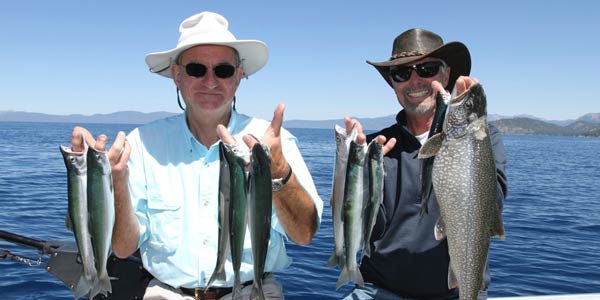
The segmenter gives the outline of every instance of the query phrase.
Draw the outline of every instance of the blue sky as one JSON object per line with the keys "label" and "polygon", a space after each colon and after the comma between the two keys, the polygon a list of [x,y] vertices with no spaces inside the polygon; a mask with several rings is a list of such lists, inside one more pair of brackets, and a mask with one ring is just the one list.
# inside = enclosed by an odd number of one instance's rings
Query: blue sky
{"label": "blue sky", "polygon": [[260,39],[270,47],[270,58],[265,68],[242,82],[237,94],[238,110],[247,114],[270,119],[277,103],[287,103],[286,119],[340,119],[345,115],[361,117],[378,117],[396,113],[401,109],[392,90],[365,60],[381,61],[389,59],[393,39],[406,29],[420,27],[439,33],[446,42],[460,40],[470,48],[473,62],[472,76],[479,78],[488,94],[488,113],[507,115],[529,114],[548,119],[572,119],[589,112],[600,113],[600,98],[597,91],[600,77],[600,37],[600,1],[513,0],[501,1],[346,1],[339,0],[269,1],[228,1],[224,0],[166,1],[19,0],[0,3],[0,54],[3,72],[0,87],[0,110],[28,111],[62,115],[78,113],[87,115],[128,110],[147,112],[162,111],[178,112],[174,85],[170,80],[148,72],[144,59],[147,53],[171,49],[177,44],[179,23],[187,17],[203,10],[221,12],[229,21],[231,30],[238,39]]}

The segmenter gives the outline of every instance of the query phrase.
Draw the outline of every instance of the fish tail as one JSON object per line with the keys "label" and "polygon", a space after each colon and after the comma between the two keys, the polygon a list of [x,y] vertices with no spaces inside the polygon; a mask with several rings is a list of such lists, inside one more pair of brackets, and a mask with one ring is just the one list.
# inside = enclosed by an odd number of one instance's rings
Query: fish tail
{"label": "fish tail", "polygon": [[327,267],[334,267],[338,266],[341,268],[343,265],[343,257],[338,254],[334,252],[330,257],[328,260],[327,265]]}
{"label": "fish tail", "polygon": [[232,300],[235,300],[242,299],[241,290],[242,289],[240,277],[236,275],[234,280],[234,284],[232,290]]}
{"label": "fish tail", "polygon": [[250,299],[253,300],[255,299],[260,300],[265,300],[265,298],[262,285],[262,280],[254,280],[251,294]]}
{"label": "fish tail", "polygon": [[82,273],[82,275],[79,280],[76,288],[74,291],[74,299],[76,300],[83,296],[85,296],[91,289],[92,281],[88,280]]}
{"label": "fish tail", "polygon": [[93,299],[94,296],[98,294],[103,294],[104,296],[108,296],[107,292],[108,293],[112,293],[112,288],[111,284],[110,279],[107,272],[105,270],[94,282],[90,295],[89,299]]}
{"label": "fish tail", "polygon": [[342,270],[342,271],[338,279],[336,286],[336,290],[337,290],[346,283],[350,281],[348,269],[347,267],[343,267]]}
{"label": "fish tail", "polygon": [[206,289],[204,290],[208,290],[209,286],[210,288],[212,284],[215,280],[226,281],[226,274],[224,268],[220,268],[220,269],[215,271],[211,276],[207,284],[206,285]]}

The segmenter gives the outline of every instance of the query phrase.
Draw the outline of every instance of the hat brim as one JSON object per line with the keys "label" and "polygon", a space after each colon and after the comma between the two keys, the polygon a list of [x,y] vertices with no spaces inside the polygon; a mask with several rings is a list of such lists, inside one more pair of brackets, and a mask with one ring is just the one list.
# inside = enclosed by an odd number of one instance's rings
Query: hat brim
{"label": "hat brim", "polygon": [[441,59],[449,66],[451,67],[451,72],[448,83],[445,88],[451,90],[459,76],[467,76],[470,74],[471,66],[471,57],[468,49],[462,42],[450,42],[435,49],[428,53],[421,55],[403,57],[382,62],[375,62],[367,61],[367,63],[375,67],[390,86],[393,86],[389,74],[389,68],[392,66],[405,64],[417,61],[429,57],[433,57]]}
{"label": "hat brim", "polygon": [[263,42],[256,40],[239,40],[227,42],[190,42],[167,51],[150,53],[144,58],[152,73],[156,73],[165,77],[172,78],[171,66],[182,52],[190,48],[201,45],[221,45],[230,47],[234,49],[238,52],[242,67],[246,76],[252,75],[266,65],[268,58],[268,48]]}

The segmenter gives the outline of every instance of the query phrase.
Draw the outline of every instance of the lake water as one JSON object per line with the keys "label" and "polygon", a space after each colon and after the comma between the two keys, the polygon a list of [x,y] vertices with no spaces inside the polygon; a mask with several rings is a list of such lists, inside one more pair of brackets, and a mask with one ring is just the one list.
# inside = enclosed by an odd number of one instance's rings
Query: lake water
{"label": "lake water", "polygon": [[[490,297],[527,295],[584,293],[600,293],[600,138],[540,136],[509,136],[503,136],[508,158],[509,193],[503,214],[506,232],[506,240],[493,239],[490,254],[492,281],[489,291]],[[42,240],[73,240],[72,234],[64,228],[64,216],[66,212],[66,171],[58,148],[60,144],[68,145],[73,124],[0,122],[0,229]],[[306,246],[288,245],[289,254],[294,260],[292,267],[276,275],[283,285],[286,299],[338,299],[352,288],[349,284],[335,291],[339,269],[324,267],[333,247],[331,215],[329,204],[334,152],[333,129],[290,129],[300,140],[300,149],[314,178],[318,191],[325,203],[322,224],[311,245]],[[16,261],[0,260],[0,299],[73,299],[72,292],[59,281],[44,270],[44,264],[32,267]],[[130,131],[133,125],[119,125],[90,124],[84,125],[94,133],[105,132],[111,139],[118,130]],[[0,249],[37,259],[37,252],[0,240]]]}

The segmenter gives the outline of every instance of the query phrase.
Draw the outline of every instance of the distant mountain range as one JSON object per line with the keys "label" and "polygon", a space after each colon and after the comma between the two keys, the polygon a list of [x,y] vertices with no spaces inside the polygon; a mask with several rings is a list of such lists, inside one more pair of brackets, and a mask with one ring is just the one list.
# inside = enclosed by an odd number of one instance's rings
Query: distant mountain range
{"label": "distant mountain range", "polygon": [[[600,113],[589,113],[574,120],[545,120],[530,115],[506,116],[490,114],[487,119],[504,133],[511,134],[569,135],[600,136]],[[99,123],[112,124],[116,123],[127,124],[144,124],[154,120],[171,116],[177,113],[163,112],[143,113],[135,111],[125,111],[108,114],[96,114],[87,116],[79,114],[65,115],[53,115],[38,113],[11,111],[0,111],[0,122],[50,122],[73,123]],[[342,125],[344,121],[340,118],[325,120],[285,120],[283,126],[289,128],[320,128],[333,129],[335,124]],[[373,118],[357,118],[366,130],[375,130],[387,127],[395,123],[395,115]]]}

